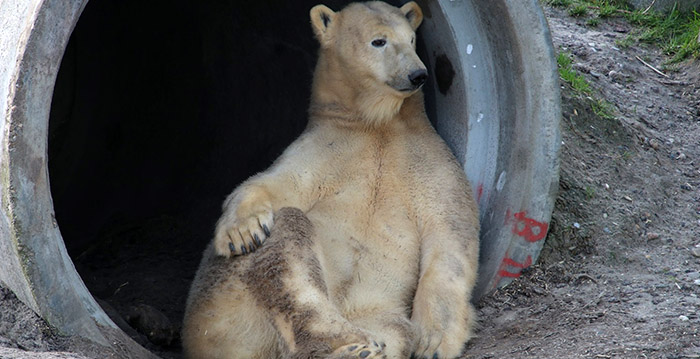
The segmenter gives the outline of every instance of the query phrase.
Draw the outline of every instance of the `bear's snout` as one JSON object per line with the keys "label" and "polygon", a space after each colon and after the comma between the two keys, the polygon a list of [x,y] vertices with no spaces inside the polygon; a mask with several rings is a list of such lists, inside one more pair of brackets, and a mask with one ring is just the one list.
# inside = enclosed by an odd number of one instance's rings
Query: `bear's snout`
{"label": "bear's snout", "polygon": [[427,71],[424,69],[419,69],[421,70],[416,70],[410,73],[408,77],[411,84],[413,85],[414,89],[419,87],[423,85],[425,82],[428,76]]}

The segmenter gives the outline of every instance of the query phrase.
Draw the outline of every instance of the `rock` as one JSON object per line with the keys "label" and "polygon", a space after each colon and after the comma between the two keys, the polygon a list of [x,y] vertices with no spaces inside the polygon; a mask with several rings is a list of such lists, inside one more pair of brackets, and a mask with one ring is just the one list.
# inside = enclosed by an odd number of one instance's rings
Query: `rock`
{"label": "rock", "polygon": [[130,337],[140,344],[144,346],[147,342],[146,338],[138,332],[124,320],[117,310],[114,308],[107,302],[99,298],[95,297],[96,301],[115,324]]}
{"label": "rock", "polygon": [[695,257],[700,258],[700,247],[695,247],[691,249],[691,254]]}
{"label": "rock", "polygon": [[649,142],[650,148],[651,146],[654,150],[658,150],[660,146],[660,141],[659,141],[656,139],[650,139]]}
{"label": "rock", "polygon": [[628,77],[628,76],[617,71],[613,70],[612,70],[608,73],[608,77],[614,82],[624,82]]}
{"label": "rock", "polygon": [[648,232],[646,238],[647,236],[647,240],[655,240],[659,238],[661,236],[657,233],[653,232]]}
{"label": "rock", "polygon": [[689,318],[688,317],[684,315],[680,315],[678,318],[680,320],[684,322],[689,320]]}
{"label": "rock", "polygon": [[173,326],[168,318],[161,312],[151,306],[144,304],[139,304],[131,307],[126,317],[127,322],[138,331],[145,335],[152,342],[159,345],[169,346],[175,341],[178,330]]}
{"label": "rock", "polygon": [[684,183],[686,184],[681,185],[681,189],[688,191],[692,191],[693,190],[693,186],[688,183]]}

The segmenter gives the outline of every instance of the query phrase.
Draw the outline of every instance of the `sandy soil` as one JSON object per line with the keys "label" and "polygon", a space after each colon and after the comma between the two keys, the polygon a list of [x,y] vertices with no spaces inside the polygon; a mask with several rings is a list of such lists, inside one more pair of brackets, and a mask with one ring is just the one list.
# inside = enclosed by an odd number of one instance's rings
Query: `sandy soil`
{"label": "sandy soil", "polygon": [[[600,118],[594,114],[590,101],[562,84],[563,137],[560,191],[545,248],[537,264],[509,286],[479,301],[480,327],[477,338],[468,345],[465,358],[700,358],[700,171],[700,68],[697,63],[683,63],[662,77],[638,59],[660,68],[667,57],[656,48],[640,46],[621,48],[617,43],[633,29],[622,19],[603,20],[595,29],[557,9],[546,8],[555,47],[574,56],[574,68],[584,74],[598,96],[612,104],[615,119]],[[78,339],[60,336],[4,288],[0,288],[0,358],[98,358],[114,356]],[[164,358],[180,358],[176,336],[160,338],[160,345],[150,343],[146,337],[131,330],[133,337]],[[178,297],[161,309],[176,328],[180,322],[184,298]],[[128,320],[129,302],[109,302]],[[176,281],[186,287],[187,278],[177,276]],[[122,286],[130,298],[139,293]],[[112,300],[118,293],[110,291]]]}

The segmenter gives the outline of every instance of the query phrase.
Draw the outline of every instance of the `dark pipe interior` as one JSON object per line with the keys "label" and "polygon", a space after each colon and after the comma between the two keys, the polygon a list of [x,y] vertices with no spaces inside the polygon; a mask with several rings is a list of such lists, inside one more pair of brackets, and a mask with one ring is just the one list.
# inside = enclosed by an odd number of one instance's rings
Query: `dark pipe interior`
{"label": "dark pipe interior", "polygon": [[[177,325],[181,321],[187,291],[204,247],[208,243],[224,197],[242,180],[266,168],[303,129],[317,47],[309,25],[308,10],[319,1],[193,1],[93,0],[88,3],[71,37],[56,82],[50,120],[49,167],[54,208],[64,241],[77,269],[94,296],[111,304],[122,315],[134,304],[145,303],[158,309]],[[326,1],[331,8],[340,9],[344,1]]]}

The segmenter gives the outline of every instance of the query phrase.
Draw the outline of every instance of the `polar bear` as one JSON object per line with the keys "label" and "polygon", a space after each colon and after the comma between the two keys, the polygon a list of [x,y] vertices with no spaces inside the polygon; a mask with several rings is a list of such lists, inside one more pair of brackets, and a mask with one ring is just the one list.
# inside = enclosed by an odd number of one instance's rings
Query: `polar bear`
{"label": "polar bear", "polygon": [[381,2],[353,3],[337,13],[322,4],[310,9],[311,25],[321,46],[313,81],[308,127],[269,169],[246,180],[225,200],[213,241],[205,251],[188,298],[182,334],[184,352],[188,358],[409,358],[458,358],[471,335],[475,313],[470,301],[478,266],[478,213],[466,175],[444,142],[431,127],[425,113],[421,89],[428,71],[415,52],[415,31],[424,16],[415,1],[398,8]]}

